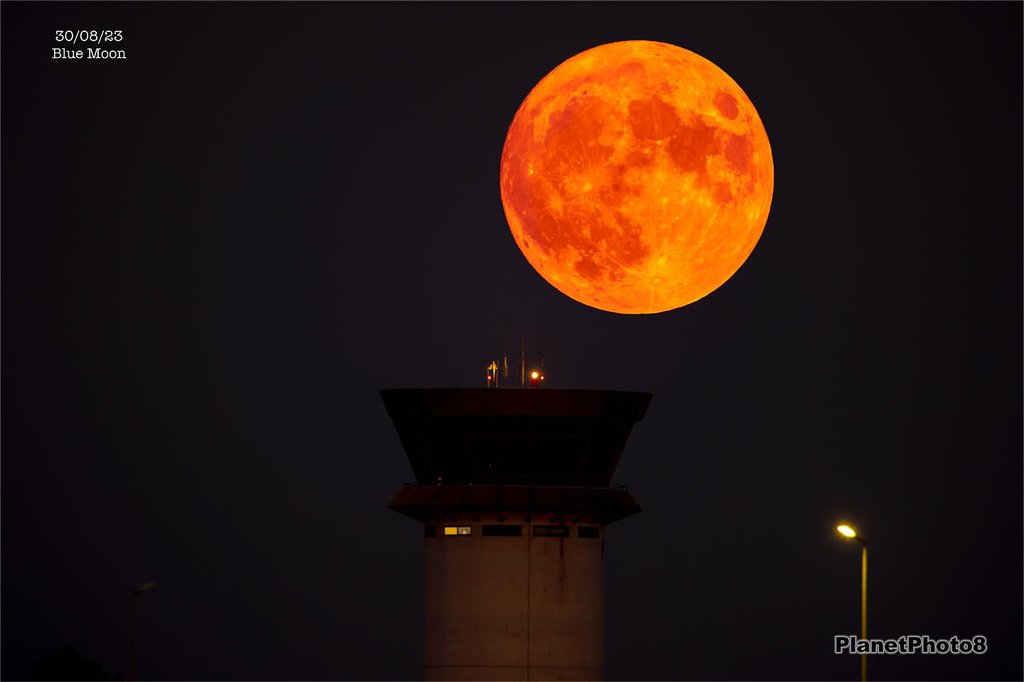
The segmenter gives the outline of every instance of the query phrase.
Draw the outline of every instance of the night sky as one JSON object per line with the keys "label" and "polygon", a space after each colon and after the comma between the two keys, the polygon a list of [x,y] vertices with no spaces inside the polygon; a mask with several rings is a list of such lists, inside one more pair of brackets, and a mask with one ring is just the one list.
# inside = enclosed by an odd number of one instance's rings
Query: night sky
{"label": "night sky", "polygon": [[[131,588],[151,579],[159,585],[140,599],[140,676],[161,679],[404,679],[418,676],[422,641],[422,528],[385,507],[411,471],[378,393],[384,387],[481,386],[484,365],[498,354],[504,315],[508,342],[544,354],[549,386],[649,391],[655,398],[630,440],[614,480],[628,485],[645,512],[609,527],[606,558],[606,675],[612,679],[853,679],[860,673],[858,657],[833,655],[833,635],[859,632],[859,550],[834,532],[840,519],[859,525],[871,544],[869,635],[987,636],[990,652],[977,656],[872,656],[872,679],[1022,679],[1022,602],[1022,4],[789,4],[32,4],[2,3],[2,676],[28,679],[37,661],[68,645],[112,674],[128,675]],[[498,189],[499,156],[511,117],[534,84],[562,60],[597,44],[624,39],[660,40],[693,50],[729,72],[754,102],[773,146],[776,190],[765,232],[747,263],[722,288],[686,308],[651,316],[616,315],[585,307],[554,290],[526,263],[506,226]],[[53,61],[57,29],[122,29],[126,61]]]}

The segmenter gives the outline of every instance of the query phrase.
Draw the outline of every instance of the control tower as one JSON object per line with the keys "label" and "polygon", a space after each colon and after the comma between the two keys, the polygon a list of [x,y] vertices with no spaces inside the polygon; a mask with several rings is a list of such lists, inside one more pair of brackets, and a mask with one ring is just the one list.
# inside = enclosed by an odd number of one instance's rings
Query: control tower
{"label": "control tower", "polygon": [[426,629],[423,674],[425,680],[595,680],[603,676],[603,563],[605,526],[642,510],[628,491],[610,482],[634,423],[642,419],[652,396],[647,393],[590,390],[453,388],[381,390],[381,394],[417,480],[401,487],[388,507],[424,524],[426,583]]}

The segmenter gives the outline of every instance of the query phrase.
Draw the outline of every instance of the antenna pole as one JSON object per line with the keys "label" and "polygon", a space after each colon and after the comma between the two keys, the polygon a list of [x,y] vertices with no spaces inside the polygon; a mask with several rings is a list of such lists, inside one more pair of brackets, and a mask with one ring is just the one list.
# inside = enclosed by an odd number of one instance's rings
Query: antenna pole
{"label": "antenna pole", "polygon": [[507,381],[508,377],[508,365],[506,348],[505,343],[505,316],[501,315],[501,350],[503,362],[502,373],[503,379]]}
{"label": "antenna pole", "polygon": [[520,365],[521,371],[521,388],[525,386],[525,338],[521,336],[521,361]]}

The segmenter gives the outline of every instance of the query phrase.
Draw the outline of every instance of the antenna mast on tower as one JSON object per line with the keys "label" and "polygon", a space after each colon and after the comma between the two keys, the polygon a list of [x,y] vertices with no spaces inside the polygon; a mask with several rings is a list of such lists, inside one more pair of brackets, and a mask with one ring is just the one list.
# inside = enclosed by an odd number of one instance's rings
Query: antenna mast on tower
{"label": "antenna mast on tower", "polygon": [[508,371],[508,365],[505,341],[505,316],[502,314],[501,321],[502,319],[501,330],[501,342],[502,364],[502,373],[503,383],[507,382],[509,372]]}
{"label": "antenna mast on tower", "polygon": [[521,347],[520,378],[521,382],[520,384],[521,388],[525,387],[526,381],[525,354],[525,337],[521,337]]}

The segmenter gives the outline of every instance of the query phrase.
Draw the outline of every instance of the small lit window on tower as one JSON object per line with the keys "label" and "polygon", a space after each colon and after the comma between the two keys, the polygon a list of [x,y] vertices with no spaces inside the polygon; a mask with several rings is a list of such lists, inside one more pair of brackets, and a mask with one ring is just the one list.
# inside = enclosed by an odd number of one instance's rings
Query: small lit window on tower
{"label": "small lit window on tower", "polygon": [[569,537],[569,526],[553,525],[535,525],[533,528],[533,535],[543,537]]}
{"label": "small lit window on tower", "polygon": [[468,536],[472,535],[472,526],[444,526],[443,532],[445,536]]}
{"label": "small lit window on tower", "polygon": [[499,525],[482,525],[482,535],[496,537],[522,537],[522,525]]}

